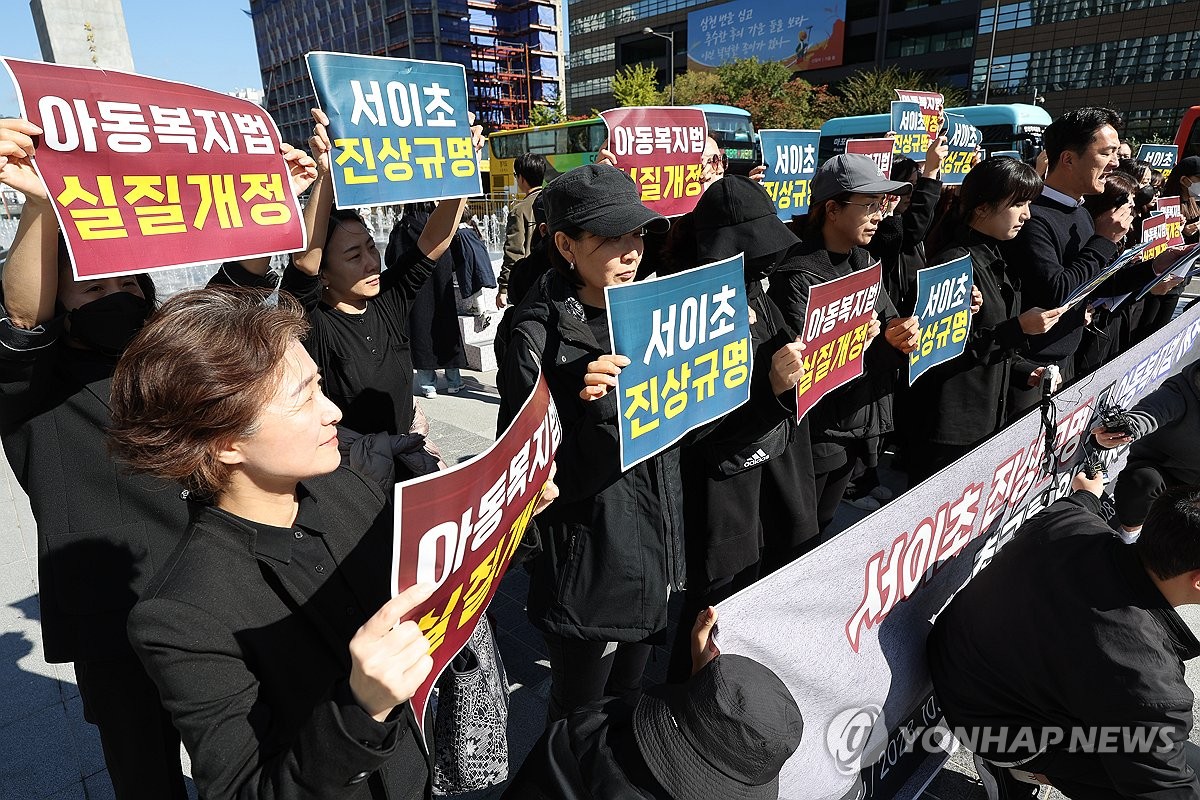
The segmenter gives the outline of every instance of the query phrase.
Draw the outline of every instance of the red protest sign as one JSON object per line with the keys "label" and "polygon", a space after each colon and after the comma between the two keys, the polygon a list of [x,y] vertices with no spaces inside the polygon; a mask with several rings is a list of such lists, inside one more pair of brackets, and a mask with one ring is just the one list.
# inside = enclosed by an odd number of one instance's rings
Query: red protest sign
{"label": "red protest sign", "polygon": [[1185,221],[1181,211],[1181,201],[1179,196],[1174,197],[1161,197],[1157,199],[1157,209],[1166,215],[1167,235],[1167,247],[1178,247],[1185,244],[1182,231]]}
{"label": "red protest sign", "polygon": [[495,593],[541,497],[561,436],[561,425],[544,378],[540,378],[535,389],[504,435],[482,454],[458,466],[399,485],[395,495],[395,534],[392,569],[392,596],[422,582],[439,588],[406,617],[416,621],[431,643],[429,654],[435,663],[431,673],[411,700],[418,723],[423,724],[427,700],[440,673],[463,648]]}
{"label": "red protest sign", "polygon": [[890,178],[893,161],[893,151],[895,144],[894,136],[881,138],[859,139],[851,139],[846,142],[846,153],[861,154],[870,156],[879,168],[883,175]]}
{"label": "red protest sign", "polygon": [[1148,245],[1142,253],[1142,261],[1148,261],[1152,260],[1167,249],[1169,240],[1168,227],[1168,218],[1166,214],[1161,212],[1151,214],[1141,222],[1141,242]]}
{"label": "red protest sign", "polygon": [[900,100],[919,103],[928,133],[932,137],[936,137],[940,129],[944,107],[944,97],[941,93],[925,91],[893,89]]}
{"label": "red protest sign", "polygon": [[640,189],[642,202],[655,211],[666,216],[675,216],[690,212],[695,206],[702,191],[702,160],[707,132],[704,114],[700,109],[676,107],[635,107],[608,110],[600,113],[608,128],[608,148],[615,154],[617,166],[631,176]]}
{"label": "red protest sign", "polygon": [[797,386],[797,419],[801,419],[823,396],[861,375],[863,371],[863,355],[868,327],[880,289],[881,265],[876,261],[872,266],[843,277],[813,286],[810,291],[803,335],[805,346],[802,377]]}
{"label": "red protest sign", "polygon": [[43,129],[35,164],[47,189],[65,237],[77,280],[300,250],[306,245],[301,210],[293,195],[274,120],[261,108],[251,102],[191,86],[127,73],[4,58],[3,62],[17,86],[22,115]]}

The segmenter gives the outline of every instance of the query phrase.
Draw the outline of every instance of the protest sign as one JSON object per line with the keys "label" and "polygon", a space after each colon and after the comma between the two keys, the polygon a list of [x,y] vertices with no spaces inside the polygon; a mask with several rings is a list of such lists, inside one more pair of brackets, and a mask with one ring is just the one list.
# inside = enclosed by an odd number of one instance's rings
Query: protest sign
{"label": "protest sign", "polygon": [[812,286],[810,291],[803,333],[805,348],[802,376],[797,386],[797,420],[801,419],[826,394],[862,375],[866,337],[880,289],[882,268],[878,261],[869,267],[840,278]]}
{"label": "protest sign", "polygon": [[1113,262],[1098,273],[1091,279],[1080,285],[1064,300],[1063,307],[1068,308],[1074,305],[1092,293],[1103,283],[1123,268],[1142,262],[1142,255],[1148,245],[1143,243],[1123,251]]}
{"label": "protest sign", "polygon": [[1173,144],[1143,144],[1138,149],[1137,160],[1146,162],[1152,169],[1162,172],[1164,178],[1169,176],[1177,161],[1178,155],[1178,147]]}
{"label": "protest sign", "polygon": [[962,354],[965,350],[971,319],[971,289],[973,281],[972,261],[969,254],[948,263],[919,270],[917,274],[917,298],[914,308],[920,327],[920,343],[918,349],[909,354],[908,374],[910,385],[930,368]]}
{"label": "protest sign", "polygon": [[942,127],[942,118],[944,111],[944,97],[941,93],[925,91],[895,89],[898,100],[915,103],[920,106],[927,132],[930,137],[936,136]]}
{"label": "protest sign", "polygon": [[398,485],[395,491],[395,523],[391,578],[392,596],[420,583],[436,585],[436,591],[405,618],[416,621],[429,641],[434,668],[411,699],[416,720],[423,726],[429,696],[440,673],[465,645],[497,589],[538,504],[562,436],[561,423],[544,378],[540,376],[536,386],[505,433],[483,453],[454,467]]}
{"label": "protest sign", "polygon": [[[1097,408],[1104,402],[1128,408],[1197,357],[1200,307],[1190,309],[1158,333],[1054,396],[1057,424],[1051,432],[1058,468],[1052,475],[1042,471],[1047,446],[1039,409],[1032,410],[961,459],[814,550],[719,604],[721,651],[750,657],[773,669],[796,699],[804,720],[804,737],[780,774],[780,798],[907,800],[917,797],[954,747],[927,672],[926,640],[934,619],[956,592],[989,563],[1025,521],[1053,501],[1067,494]],[[1103,452],[1107,474],[1115,477],[1126,457],[1125,447]]]}
{"label": "protest sign", "polygon": [[1145,247],[1140,258],[1144,261],[1151,261],[1167,249],[1169,241],[1167,214],[1160,212],[1149,214],[1141,223],[1141,242]]}
{"label": "protest sign", "polygon": [[22,116],[43,129],[35,161],[64,235],[76,278],[82,280],[233,259],[241,259],[304,249],[306,239],[302,218],[280,150],[279,132],[270,116],[254,103],[192,86],[128,73],[2,58],[17,88]]}
{"label": "protest sign", "polygon": [[1156,202],[1158,210],[1166,215],[1167,234],[1168,240],[1167,247],[1177,247],[1184,244],[1183,231],[1185,220],[1182,214],[1180,197],[1159,197]]}
{"label": "protest sign", "polygon": [[1200,260],[1200,244],[1189,245],[1172,267],[1162,275],[1155,275],[1134,297],[1135,301],[1141,299],[1162,281],[1172,277],[1186,279],[1195,276],[1200,269],[1197,265]]}
{"label": "protest sign", "polygon": [[851,139],[846,142],[846,153],[851,153],[867,155],[872,158],[884,176],[890,178],[894,158],[895,138],[890,136],[881,138]]}
{"label": "protest sign", "polygon": [[632,107],[607,110],[600,114],[608,128],[608,148],[614,153],[619,168],[629,173],[640,189],[642,203],[663,216],[677,216],[692,211],[702,191],[702,161],[707,133],[707,124],[703,111],[695,108],[673,107]]}
{"label": "protest sign", "polygon": [[763,159],[767,167],[763,185],[775,204],[778,217],[785,222],[809,212],[809,186],[818,166],[819,130],[783,130],[763,129],[759,133]]}
{"label": "protest sign", "polygon": [[753,363],[743,257],[739,256],[667,277],[605,288],[612,353],[627,356],[631,362],[617,378],[621,467],[622,472],[668,448],[691,430],[721,417],[748,401]]}
{"label": "protest sign", "polygon": [[386,57],[310,51],[305,58],[319,104],[329,118],[335,203],[338,208],[382,205],[476,195],[483,191],[469,124],[465,71],[463,65]]}
{"label": "protest sign", "polygon": [[944,185],[961,185],[966,175],[973,168],[982,139],[982,134],[979,129],[968,123],[965,116],[949,113],[945,113],[946,135],[949,152],[941,165],[941,180]]}
{"label": "protest sign", "polygon": [[921,108],[917,103],[908,101],[891,101],[891,128],[894,139],[894,153],[898,156],[908,157],[918,161],[923,161],[931,140]]}

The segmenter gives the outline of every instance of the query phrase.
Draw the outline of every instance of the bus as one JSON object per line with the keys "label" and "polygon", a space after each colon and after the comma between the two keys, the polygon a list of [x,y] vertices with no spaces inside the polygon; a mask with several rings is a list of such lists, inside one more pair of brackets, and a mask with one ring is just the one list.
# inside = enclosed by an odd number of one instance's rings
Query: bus
{"label": "bus", "polygon": [[[517,191],[513,166],[515,159],[525,152],[542,154],[557,172],[561,173],[592,162],[607,138],[607,129],[602,119],[598,118],[494,132],[489,137],[490,193],[515,195]],[[708,129],[729,159],[729,171],[745,175],[758,162],[757,137],[752,126],[749,112],[733,106],[705,104],[691,107],[704,111]]]}
{"label": "bus", "polygon": [[[1017,151],[1024,160],[1034,158],[1040,152],[1042,132],[1052,121],[1048,113],[1039,106],[1024,104],[992,104],[945,109],[951,113],[962,115],[983,134],[983,149],[989,154],[1000,151]],[[821,128],[819,158],[821,163],[834,156],[845,152],[846,141],[850,139],[883,137],[890,131],[890,113],[830,119]]]}

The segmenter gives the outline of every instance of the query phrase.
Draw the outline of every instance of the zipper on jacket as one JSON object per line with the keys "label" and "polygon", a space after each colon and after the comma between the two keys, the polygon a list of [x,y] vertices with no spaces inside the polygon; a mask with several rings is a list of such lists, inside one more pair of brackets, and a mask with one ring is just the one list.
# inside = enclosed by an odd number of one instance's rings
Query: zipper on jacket
{"label": "zipper on jacket", "polygon": [[686,582],[680,573],[679,564],[683,563],[683,555],[680,551],[682,540],[679,521],[675,519],[672,502],[666,497],[667,489],[666,478],[661,459],[655,458],[654,463],[660,497],[660,504],[664,511],[663,520],[665,526],[667,566],[667,579],[668,599],[671,591],[682,591],[686,589]]}

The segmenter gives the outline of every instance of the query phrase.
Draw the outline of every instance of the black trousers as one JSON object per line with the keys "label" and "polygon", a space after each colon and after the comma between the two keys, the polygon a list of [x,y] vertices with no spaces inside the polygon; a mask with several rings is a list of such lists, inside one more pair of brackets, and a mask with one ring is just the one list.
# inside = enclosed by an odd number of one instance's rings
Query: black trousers
{"label": "black trousers", "polygon": [[647,642],[623,643],[574,639],[545,633],[551,671],[552,683],[547,715],[549,723],[560,720],[579,707],[606,697],[618,697],[634,702],[642,687],[642,678],[653,646]]}
{"label": "black trousers", "polygon": [[[1017,768],[1024,771],[1045,775],[1056,789],[1073,800],[1123,800],[1131,795],[1117,790],[1108,777],[1101,758],[1094,753],[1072,752],[1064,750],[1053,750],[1037,757]],[[1200,747],[1186,740],[1183,744],[1183,753],[1186,763],[1195,770],[1200,769]]]}
{"label": "black trousers", "polygon": [[99,729],[106,766],[118,800],[186,800],[187,796],[180,758],[180,737],[163,707],[156,687],[137,658],[131,652],[127,657],[75,662],[74,666],[85,719]]}

